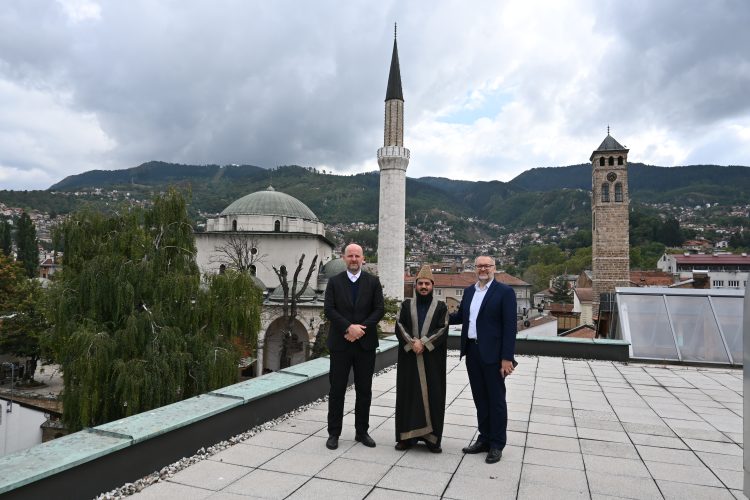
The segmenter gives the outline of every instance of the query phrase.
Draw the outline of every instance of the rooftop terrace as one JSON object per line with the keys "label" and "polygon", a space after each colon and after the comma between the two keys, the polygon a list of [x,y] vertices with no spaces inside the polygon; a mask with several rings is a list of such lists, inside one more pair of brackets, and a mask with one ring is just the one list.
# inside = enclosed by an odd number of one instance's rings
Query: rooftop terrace
{"label": "rooftop terrace", "polygon": [[448,391],[442,455],[435,455],[420,446],[403,453],[394,450],[395,369],[384,373],[374,379],[371,434],[378,444],[373,450],[353,441],[353,393],[348,393],[344,430],[338,451],[326,450],[326,403],[317,404],[257,434],[142,490],[133,499],[237,499],[245,497],[281,498],[374,499],[582,498],[586,499],[639,498],[721,499],[742,498],[742,371],[737,369],[654,365],[528,356],[519,357],[520,366],[508,380],[509,427],[508,445],[499,464],[485,465],[483,455],[463,455],[460,449],[476,436],[474,409],[464,364],[453,354],[448,358]]}

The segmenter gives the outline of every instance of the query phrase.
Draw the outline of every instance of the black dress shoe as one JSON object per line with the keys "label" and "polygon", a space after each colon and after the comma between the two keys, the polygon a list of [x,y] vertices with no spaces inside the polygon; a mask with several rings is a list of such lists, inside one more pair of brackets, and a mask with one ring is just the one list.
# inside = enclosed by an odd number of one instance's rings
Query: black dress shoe
{"label": "black dress shoe", "polygon": [[395,449],[399,451],[403,451],[407,450],[411,447],[411,443],[407,440],[403,440],[405,441],[398,441],[395,446]]}
{"label": "black dress shoe", "polygon": [[489,452],[490,448],[488,443],[481,442],[476,440],[475,442],[466,447],[462,448],[463,453],[470,454],[477,454],[483,452]]}
{"label": "black dress shoe", "polygon": [[361,443],[365,446],[372,448],[376,446],[376,444],[374,440],[366,433],[361,433],[363,434],[357,434],[355,435],[355,439],[356,441]]}
{"label": "black dress shoe", "polygon": [[329,436],[329,437],[326,442],[326,447],[331,450],[334,450],[338,448],[338,436]]}
{"label": "black dress shoe", "polygon": [[498,448],[491,448],[489,451],[487,456],[485,460],[486,463],[490,464],[494,463],[499,462],[502,456],[502,450]]}
{"label": "black dress shoe", "polygon": [[439,444],[434,444],[429,442],[425,442],[426,446],[430,452],[435,453],[437,454],[442,453],[442,449]]}

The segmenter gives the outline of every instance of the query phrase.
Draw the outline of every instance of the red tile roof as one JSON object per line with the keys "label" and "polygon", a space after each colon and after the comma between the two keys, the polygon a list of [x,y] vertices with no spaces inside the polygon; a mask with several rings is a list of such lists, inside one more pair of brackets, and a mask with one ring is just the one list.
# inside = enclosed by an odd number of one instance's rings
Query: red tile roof
{"label": "red tile roof", "polygon": [[550,303],[547,309],[553,313],[571,313],[573,309],[573,304],[557,303]]}
{"label": "red tile roof", "polygon": [[596,330],[592,326],[588,325],[582,325],[567,331],[560,334],[560,336],[575,338],[595,338],[596,334]]}
{"label": "red tile roof", "polygon": [[[447,288],[465,288],[476,283],[476,275],[472,270],[460,273],[433,273],[434,287]],[[504,272],[499,272],[495,274],[495,279],[499,282],[511,286],[532,286],[521,279]]]}
{"label": "red tile roof", "polygon": [[574,293],[578,296],[580,302],[591,302],[593,297],[593,288],[579,288],[574,289]]}
{"label": "red tile roof", "polygon": [[675,257],[677,264],[702,265],[712,265],[721,264],[725,265],[742,264],[750,264],[750,256],[746,255],[723,254],[719,255],[703,254],[691,254],[689,255],[676,255]]}
{"label": "red tile roof", "polygon": [[630,282],[636,286],[669,286],[674,283],[674,279],[670,273],[659,271],[630,271]]}

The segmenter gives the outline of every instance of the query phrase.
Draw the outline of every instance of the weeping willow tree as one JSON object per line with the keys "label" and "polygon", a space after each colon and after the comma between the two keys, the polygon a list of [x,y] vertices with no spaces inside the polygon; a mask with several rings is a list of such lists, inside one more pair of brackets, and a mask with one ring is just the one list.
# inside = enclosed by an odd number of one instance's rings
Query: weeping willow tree
{"label": "weeping willow tree", "polygon": [[236,382],[238,378],[238,362],[243,350],[254,350],[260,325],[260,307],[262,296],[249,275],[231,272],[202,279],[196,263],[194,238],[183,198],[172,191],[155,199],[153,208],[136,210],[110,217],[90,212],[75,214],[61,228],[61,237],[65,246],[64,267],[50,291],[50,319],[53,324],[48,343],[64,374],[64,422],[72,430],[100,424],[167,404]]}

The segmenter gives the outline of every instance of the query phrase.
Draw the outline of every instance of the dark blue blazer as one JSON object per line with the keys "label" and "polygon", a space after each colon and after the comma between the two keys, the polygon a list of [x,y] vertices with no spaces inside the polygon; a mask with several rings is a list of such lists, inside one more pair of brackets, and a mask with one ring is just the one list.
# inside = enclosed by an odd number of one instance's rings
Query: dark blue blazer
{"label": "dark blue blazer", "polygon": [[[493,279],[490,284],[483,301],[477,317],[477,339],[482,363],[489,364],[499,363],[502,359],[514,361],[515,342],[517,331],[517,309],[515,293],[512,288]],[[461,356],[466,354],[471,303],[476,290],[473,284],[464,290],[459,309],[454,313],[450,315],[450,324],[462,324],[461,337]]]}

